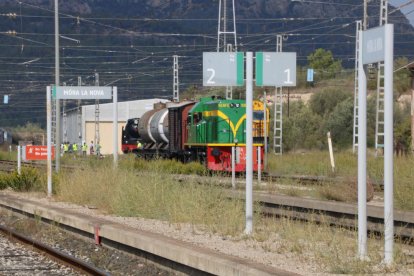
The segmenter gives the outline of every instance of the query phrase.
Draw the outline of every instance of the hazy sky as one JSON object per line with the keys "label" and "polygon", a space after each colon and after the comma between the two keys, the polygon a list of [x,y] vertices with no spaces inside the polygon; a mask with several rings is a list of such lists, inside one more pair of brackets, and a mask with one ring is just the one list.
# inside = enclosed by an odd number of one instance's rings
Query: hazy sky
{"label": "hazy sky", "polygon": [[409,2],[413,2],[409,5],[408,5],[401,10],[406,16],[410,21],[413,26],[414,24],[414,1],[406,0],[389,0],[389,4],[394,5],[392,6],[398,7]]}

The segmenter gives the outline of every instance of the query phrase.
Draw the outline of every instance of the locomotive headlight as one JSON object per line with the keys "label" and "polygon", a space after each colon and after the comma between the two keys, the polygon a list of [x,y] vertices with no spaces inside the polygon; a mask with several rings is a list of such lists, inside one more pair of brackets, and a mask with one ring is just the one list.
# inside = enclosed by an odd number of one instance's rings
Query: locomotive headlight
{"label": "locomotive headlight", "polygon": [[234,140],[235,145],[236,144],[238,143],[238,139],[236,137]]}

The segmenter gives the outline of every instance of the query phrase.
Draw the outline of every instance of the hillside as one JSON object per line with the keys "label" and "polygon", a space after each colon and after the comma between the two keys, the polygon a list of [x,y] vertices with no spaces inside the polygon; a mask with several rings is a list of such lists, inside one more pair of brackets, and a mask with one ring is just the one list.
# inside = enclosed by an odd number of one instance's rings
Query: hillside
{"label": "hillside", "polygon": [[[60,32],[61,82],[67,85],[77,85],[79,75],[85,85],[94,85],[94,72],[99,73],[100,85],[117,85],[121,100],[157,97],[170,97],[172,93],[172,55],[179,55],[179,75],[181,92],[190,87],[201,87],[201,56],[204,51],[216,51],[217,35],[218,0],[74,0],[60,1]],[[284,34],[283,51],[297,51],[299,65],[306,65],[306,57],[317,48],[324,48],[333,51],[335,58],[341,59],[344,66],[352,68],[355,48],[354,44],[355,26],[354,22],[362,17],[362,2],[356,0],[338,1],[322,1],[260,0],[236,0],[237,42],[239,51],[275,51],[276,34]],[[10,95],[10,104],[1,106],[0,126],[31,121],[44,122],[45,86],[54,83],[54,0],[2,0],[0,6],[3,15],[0,19],[1,43],[0,68],[0,96]],[[414,30],[398,10],[389,17],[390,23],[395,23],[395,55],[412,58]],[[378,25],[379,1],[370,1],[369,13],[371,26]],[[15,35],[8,35],[7,31],[16,31]],[[232,43],[234,38],[229,37],[228,41]],[[16,16],[6,16],[12,12]],[[72,107],[77,103],[67,103]]]}

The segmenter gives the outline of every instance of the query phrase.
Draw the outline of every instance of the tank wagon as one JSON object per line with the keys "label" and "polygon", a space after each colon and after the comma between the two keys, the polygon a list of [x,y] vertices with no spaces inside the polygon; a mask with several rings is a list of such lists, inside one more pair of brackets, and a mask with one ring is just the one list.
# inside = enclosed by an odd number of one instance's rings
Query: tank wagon
{"label": "tank wagon", "polygon": [[[164,106],[158,105],[154,109],[143,114],[141,118],[129,119],[123,130],[122,151],[127,152],[134,152],[140,157],[149,159],[157,156],[167,158],[174,158],[185,162],[198,161],[204,163],[209,170],[216,171],[231,171],[231,155],[232,147],[235,147],[235,155],[236,171],[245,172],[246,160],[246,104],[244,100],[227,100],[215,97],[202,98],[199,102],[189,101],[178,103],[168,103]],[[253,131],[254,149],[253,158],[254,170],[258,170],[258,150],[262,151],[261,158],[263,158],[264,130],[264,116],[269,117],[268,109],[265,113],[263,103],[254,100],[253,107]],[[142,148],[137,148],[138,141],[142,144]],[[264,164],[262,159],[259,164]]]}

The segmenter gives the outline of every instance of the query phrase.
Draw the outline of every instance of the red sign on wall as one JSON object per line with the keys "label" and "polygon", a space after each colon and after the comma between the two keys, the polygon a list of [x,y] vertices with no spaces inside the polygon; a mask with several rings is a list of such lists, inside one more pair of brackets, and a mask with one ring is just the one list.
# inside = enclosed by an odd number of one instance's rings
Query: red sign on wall
{"label": "red sign on wall", "polygon": [[[26,146],[26,160],[47,160],[47,146]],[[52,159],[54,159],[55,151],[54,147],[52,147]]]}

